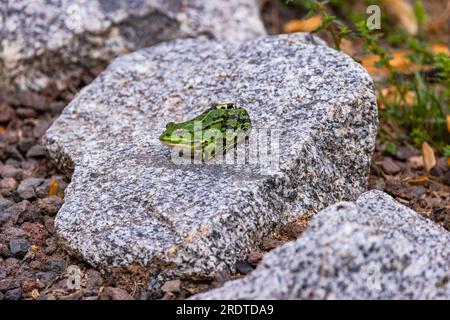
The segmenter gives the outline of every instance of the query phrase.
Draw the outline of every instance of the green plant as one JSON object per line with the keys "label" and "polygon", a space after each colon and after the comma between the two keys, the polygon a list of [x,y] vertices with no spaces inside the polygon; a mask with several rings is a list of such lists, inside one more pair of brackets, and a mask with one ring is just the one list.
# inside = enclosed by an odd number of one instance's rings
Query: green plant
{"label": "green plant", "polygon": [[[446,118],[449,113],[450,81],[450,57],[444,54],[433,55],[429,49],[429,42],[419,36],[410,36],[401,31],[395,29],[395,24],[390,17],[382,14],[382,30],[369,30],[364,19],[358,14],[351,14],[351,7],[352,1],[331,1],[298,0],[289,2],[295,5],[299,5],[309,11],[308,16],[320,14],[322,18],[322,24],[315,32],[325,30],[330,34],[335,48],[340,51],[342,39],[349,38],[363,40],[365,51],[378,57],[376,67],[387,71],[387,78],[375,84],[378,89],[387,87],[394,88],[390,92],[390,97],[384,96],[381,90],[378,90],[379,99],[383,102],[384,108],[380,110],[380,117],[392,120],[407,132],[415,145],[420,146],[424,141],[428,141],[438,150],[442,150],[444,144],[450,141],[449,134],[446,125]],[[393,51],[388,45],[407,51],[407,64],[413,66],[412,70],[399,70],[392,65]],[[414,1],[414,8],[415,15],[419,24],[419,29],[422,30],[427,17],[422,1]],[[330,7],[336,12],[346,15],[340,19],[328,12]],[[348,25],[344,24],[342,20],[348,21]],[[354,21],[357,17],[360,21]],[[382,1],[377,3],[382,5]]]}
{"label": "green plant", "polygon": [[450,158],[450,145],[446,145],[443,150],[443,152],[445,156]]}
{"label": "green plant", "polygon": [[385,152],[390,155],[394,156],[395,155],[397,151],[397,147],[395,143],[391,142],[387,143],[387,144],[385,148]]}

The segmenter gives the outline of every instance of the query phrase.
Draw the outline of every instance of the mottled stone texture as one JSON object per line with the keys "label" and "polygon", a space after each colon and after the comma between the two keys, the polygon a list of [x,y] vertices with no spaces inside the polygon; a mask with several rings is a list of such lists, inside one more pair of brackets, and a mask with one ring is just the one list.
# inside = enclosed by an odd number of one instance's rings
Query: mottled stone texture
{"label": "mottled stone texture", "polygon": [[63,89],[80,77],[84,70],[103,65],[116,56],[125,53],[163,41],[179,38],[205,37],[218,40],[238,42],[264,35],[265,31],[259,16],[257,0],[216,0],[212,1],[196,0],[75,0],[2,0],[0,7],[0,89],[15,91],[19,89],[36,91],[52,88]]}
{"label": "mottled stone texture", "polygon": [[[364,189],[377,129],[377,113],[372,81],[362,67],[347,56],[316,42],[313,38],[302,33],[262,38],[234,46],[206,40],[186,39],[165,43],[118,58],[90,85],[82,90],[47,132],[44,143],[51,156],[64,170],[74,170],[71,183],[66,192],[65,202],[56,219],[57,232],[68,248],[80,254],[90,263],[105,268],[138,264],[151,269],[153,280],[171,277],[213,276],[218,272],[233,272],[236,259],[243,259],[259,240],[277,226],[341,200],[356,198]],[[276,128],[279,132],[279,168],[267,169],[267,157],[261,157],[260,163],[234,165],[215,163],[186,165],[173,163],[170,150],[157,140],[167,122],[188,119],[210,107],[213,102],[233,102],[247,109],[254,127],[250,135],[250,141],[261,132],[258,128]]]}
{"label": "mottled stone texture", "polygon": [[361,195],[355,203],[343,202],[324,209],[313,217],[309,228],[298,240],[279,247],[265,256],[256,270],[247,277],[227,283],[222,287],[193,297],[193,299],[423,299],[450,299],[450,235],[447,231],[408,208],[398,203],[388,195],[380,191],[371,191]]}

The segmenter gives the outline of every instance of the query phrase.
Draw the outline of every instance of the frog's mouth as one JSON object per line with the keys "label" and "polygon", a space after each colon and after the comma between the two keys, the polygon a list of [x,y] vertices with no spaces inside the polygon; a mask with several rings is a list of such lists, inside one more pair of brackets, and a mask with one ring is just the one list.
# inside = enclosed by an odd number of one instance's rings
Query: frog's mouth
{"label": "frog's mouth", "polygon": [[191,141],[173,140],[168,140],[161,136],[160,139],[161,142],[166,145],[173,148],[187,149],[191,150],[194,146],[194,143]]}

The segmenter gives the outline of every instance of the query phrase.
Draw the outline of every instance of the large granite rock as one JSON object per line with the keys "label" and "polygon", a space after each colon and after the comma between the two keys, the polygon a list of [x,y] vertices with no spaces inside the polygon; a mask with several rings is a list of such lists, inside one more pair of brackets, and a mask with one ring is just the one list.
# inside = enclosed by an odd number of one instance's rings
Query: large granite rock
{"label": "large granite rock", "polygon": [[[149,269],[153,280],[171,277],[213,277],[216,273],[233,272],[236,259],[242,259],[260,240],[277,226],[343,199],[354,199],[364,190],[377,128],[377,111],[372,81],[362,67],[347,56],[316,42],[312,37],[301,34],[265,37],[236,46],[211,41],[187,39],[165,43],[118,58],[90,85],[83,89],[46,133],[44,143],[52,158],[66,171],[74,170],[71,183],[66,191],[65,202],[56,219],[56,230],[66,246],[94,265],[102,267],[139,265]],[[167,122],[188,119],[210,107],[213,102],[233,102],[248,109],[253,124],[248,152],[253,155],[255,140],[267,141],[266,128],[270,129],[272,153],[268,155],[260,144],[258,161],[242,164],[222,164],[214,160],[204,164],[182,164],[158,138]]]}
{"label": "large granite rock", "polygon": [[423,299],[450,298],[450,234],[444,229],[397,202],[388,195],[380,191],[372,191],[362,194],[355,203],[344,202],[328,207],[314,216],[307,231],[297,240],[277,248],[265,256],[256,270],[246,277],[226,284],[222,287],[193,297],[193,299]]}
{"label": "large granite rock", "polygon": [[84,71],[107,63],[115,56],[170,39],[197,37],[202,36],[218,40],[242,41],[266,34],[259,16],[257,0],[216,0],[212,1],[194,0],[51,0],[44,1],[18,0],[2,0],[0,8],[0,90],[40,90],[54,87],[62,89],[79,79]]}

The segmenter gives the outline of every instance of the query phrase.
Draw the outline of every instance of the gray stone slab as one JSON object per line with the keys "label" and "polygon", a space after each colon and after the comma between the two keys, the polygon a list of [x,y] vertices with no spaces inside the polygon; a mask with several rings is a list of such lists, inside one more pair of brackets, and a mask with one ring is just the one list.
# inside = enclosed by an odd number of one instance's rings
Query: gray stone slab
{"label": "gray stone slab", "polygon": [[371,191],[361,195],[355,203],[343,202],[326,208],[314,216],[308,229],[299,239],[277,248],[265,256],[256,270],[245,278],[227,283],[222,287],[193,297],[193,299],[450,299],[450,293],[450,234],[441,227],[408,208],[398,203],[388,195],[380,191]]}
{"label": "gray stone slab", "polygon": [[[140,265],[152,271],[152,278],[165,279],[172,277],[213,277],[219,272],[233,272],[236,260],[243,258],[260,240],[277,226],[341,200],[355,198],[364,191],[377,128],[377,111],[372,81],[363,68],[346,55],[329,48],[303,33],[262,38],[236,45],[204,40],[181,40],[165,43],[118,58],[90,85],[83,89],[46,133],[44,144],[54,160],[68,172],[74,170],[71,183],[66,190],[65,202],[55,221],[58,234],[67,247],[94,265],[102,267]],[[248,146],[248,153],[253,155],[258,137],[261,142],[270,128],[272,154],[265,154],[260,142],[259,158],[250,163],[224,164],[215,159],[205,164],[180,164],[170,149],[159,142],[158,138],[167,122],[188,119],[210,107],[214,102],[233,102],[248,109],[253,125]]]}
{"label": "gray stone slab", "polygon": [[257,0],[216,0],[212,1],[192,0],[51,0],[44,1],[28,0],[3,0],[0,9],[0,89],[16,91],[20,89],[37,91],[54,88],[63,89],[79,78],[85,70],[103,65],[116,56],[163,41],[180,38],[204,37],[224,41],[238,42],[266,34],[260,17]]}

